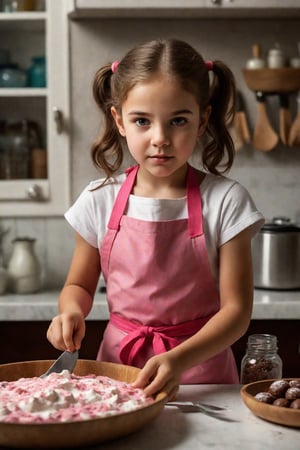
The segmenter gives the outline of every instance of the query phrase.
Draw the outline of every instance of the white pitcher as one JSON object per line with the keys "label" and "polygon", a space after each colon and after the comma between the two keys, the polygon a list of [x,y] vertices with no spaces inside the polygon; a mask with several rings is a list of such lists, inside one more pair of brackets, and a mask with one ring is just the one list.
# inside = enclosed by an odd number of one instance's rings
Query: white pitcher
{"label": "white pitcher", "polygon": [[41,269],[39,261],[34,250],[34,245],[35,239],[29,238],[16,238],[13,242],[13,251],[8,264],[8,274],[9,272],[11,290],[16,293],[21,294],[33,293],[39,290],[41,286]]}

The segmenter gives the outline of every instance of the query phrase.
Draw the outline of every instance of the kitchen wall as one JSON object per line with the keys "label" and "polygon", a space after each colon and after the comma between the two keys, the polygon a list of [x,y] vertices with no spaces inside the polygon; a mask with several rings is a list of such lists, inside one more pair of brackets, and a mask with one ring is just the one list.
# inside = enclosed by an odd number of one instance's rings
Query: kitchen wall
{"label": "kitchen wall", "polygon": [[[98,67],[108,61],[121,58],[125,51],[138,42],[158,37],[174,37],[186,40],[199,50],[206,59],[222,59],[230,65],[235,74],[238,87],[242,92],[245,101],[248,120],[252,131],[256,121],[257,109],[254,94],[246,87],[241,71],[247,59],[251,57],[251,45],[256,42],[260,42],[265,52],[278,41],[289,57],[297,55],[297,43],[300,39],[299,32],[299,19],[231,20],[213,19],[165,20],[107,20],[87,20],[72,22],[70,26],[71,36],[71,78],[73,118],[72,153],[72,194],[74,200],[87,183],[98,175],[89,158],[89,147],[100,126],[99,115],[92,99],[91,86],[93,76]],[[258,207],[268,219],[276,215],[284,215],[300,221],[300,149],[290,148],[280,145],[269,153],[258,152],[250,145],[237,153],[235,162],[229,176],[238,180],[248,188]],[[6,218],[1,221],[2,227],[11,229],[4,241],[4,252],[7,260],[11,251],[11,239],[16,236],[27,235],[37,238],[36,249],[44,267],[44,286],[48,288],[60,288],[66,275],[73,248],[73,233],[62,217],[56,218],[17,219]],[[278,97],[268,97],[268,112],[275,128],[278,129]],[[296,95],[290,97],[293,117],[296,113]]]}

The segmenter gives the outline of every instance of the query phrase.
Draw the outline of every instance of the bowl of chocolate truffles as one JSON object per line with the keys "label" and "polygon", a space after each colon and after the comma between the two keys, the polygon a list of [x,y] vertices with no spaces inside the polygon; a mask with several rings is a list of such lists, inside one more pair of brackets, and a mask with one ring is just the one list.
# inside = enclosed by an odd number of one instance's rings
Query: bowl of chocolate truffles
{"label": "bowl of chocolate truffles", "polygon": [[300,378],[283,378],[281,379],[275,379],[258,381],[244,385],[241,389],[241,396],[246,406],[257,416],[263,419],[282,425],[294,427],[300,427]]}

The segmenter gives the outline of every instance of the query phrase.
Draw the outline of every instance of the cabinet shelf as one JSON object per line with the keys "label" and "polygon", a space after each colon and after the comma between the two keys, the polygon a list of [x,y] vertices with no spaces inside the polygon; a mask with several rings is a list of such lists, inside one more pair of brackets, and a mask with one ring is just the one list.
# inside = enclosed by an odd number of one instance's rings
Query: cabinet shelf
{"label": "cabinet shelf", "polygon": [[45,26],[47,15],[46,17],[46,12],[16,12],[14,13],[0,13],[0,22],[1,30],[4,31],[15,29],[19,31],[30,31],[45,30]]}
{"label": "cabinet shelf", "polygon": [[29,21],[36,20],[45,20],[46,18],[46,12],[42,11],[44,12],[0,12],[0,21],[6,21],[4,22],[11,21],[24,21],[31,20]]}
{"label": "cabinet shelf", "polygon": [[286,67],[284,68],[272,69],[268,68],[258,69],[244,69],[242,70],[246,84],[247,84],[248,88],[254,91],[260,91],[266,93],[284,93],[288,94],[300,90],[300,68],[292,68]]}
{"label": "cabinet shelf", "polygon": [[28,88],[24,87],[26,88],[0,88],[0,96],[3,97],[45,97],[49,94],[47,88]]}

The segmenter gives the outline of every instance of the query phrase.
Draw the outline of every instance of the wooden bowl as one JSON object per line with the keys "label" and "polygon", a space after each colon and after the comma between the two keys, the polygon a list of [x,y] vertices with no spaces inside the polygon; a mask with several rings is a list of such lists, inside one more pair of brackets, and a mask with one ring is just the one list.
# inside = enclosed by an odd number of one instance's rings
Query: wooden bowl
{"label": "wooden bowl", "polygon": [[[153,403],[135,411],[107,417],[83,421],[39,424],[0,423],[0,446],[19,448],[67,448],[84,447],[130,434],[142,428],[160,414],[167,400],[165,392],[160,392],[155,398]],[[140,370],[134,367],[111,363],[101,362],[90,360],[78,360],[74,373],[78,375],[86,375],[90,374],[103,375],[121,381],[131,382],[135,380]],[[0,380],[12,381],[24,377],[32,377],[39,376],[45,372],[53,362],[52,360],[38,360],[0,365]]]}
{"label": "wooden bowl", "polygon": [[249,89],[256,91],[261,91],[265,93],[289,93],[294,92],[300,90],[300,68],[296,68],[284,67],[286,68],[270,69],[266,68],[260,69],[243,69],[243,73],[245,81]]}
{"label": "wooden bowl", "polygon": [[[294,427],[300,427],[300,410],[295,409],[276,406],[269,404],[263,403],[255,399],[254,396],[259,392],[266,391],[273,381],[276,381],[273,379],[271,380],[266,380],[254,382],[243,386],[240,392],[243,400],[245,404],[253,413],[259,417],[268,421],[287,426]],[[294,378],[285,379],[288,381],[292,380]]]}

